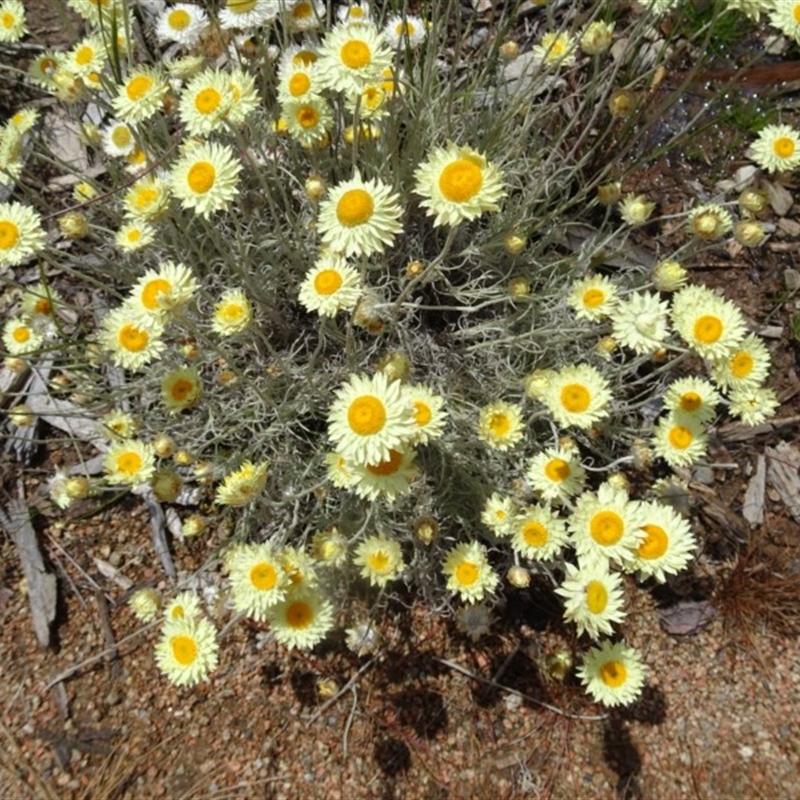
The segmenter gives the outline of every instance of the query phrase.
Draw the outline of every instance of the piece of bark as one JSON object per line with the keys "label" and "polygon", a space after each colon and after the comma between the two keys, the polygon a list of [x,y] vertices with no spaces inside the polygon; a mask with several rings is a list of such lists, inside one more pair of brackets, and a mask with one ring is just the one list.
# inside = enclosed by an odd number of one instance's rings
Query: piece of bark
{"label": "piece of bark", "polygon": [[778,492],[781,499],[795,520],[800,522],[800,450],[787,442],[781,442],[774,448],[766,448],[767,461],[767,483]]}
{"label": "piece of bark", "polygon": [[177,575],[169,550],[166,535],[166,522],[165,515],[160,503],[151,495],[144,498],[150,514],[152,540],[155,548],[165,572],[170,579],[175,580]]}
{"label": "piece of bark", "polygon": [[757,458],[756,471],[748,483],[745,493],[742,511],[743,517],[753,526],[760,525],[764,519],[764,501],[766,485],[766,458],[760,454]]}
{"label": "piece of bark", "polygon": [[15,545],[19,555],[26,582],[34,629],[38,641],[44,647],[48,647],[51,641],[50,628],[56,614],[57,584],[55,575],[46,570],[34,529],[30,521],[28,507],[24,500],[13,499],[6,510],[0,509],[0,523],[5,528]]}

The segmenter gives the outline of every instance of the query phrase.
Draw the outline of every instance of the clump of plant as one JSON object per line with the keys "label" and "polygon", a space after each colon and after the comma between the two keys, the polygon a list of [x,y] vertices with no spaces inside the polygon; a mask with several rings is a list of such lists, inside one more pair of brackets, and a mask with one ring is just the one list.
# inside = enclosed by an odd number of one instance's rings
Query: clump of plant
{"label": "clump of plant", "polygon": [[[730,235],[735,219],[723,198],[687,209],[684,244],[665,252],[652,228],[657,199],[621,191],[626,170],[613,159],[596,168],[596,154],[615,140],[639,97],[670,53],[650,40],[662,2],[615,21],[613,6],[600,1],[580,15],[545,9],[535,19],[536,45],[526,54],[500,35],[478,45],[464,42],[456,3],[433,4],[425,21],[404,6],[229,0],[217,11],[180,3],[156,12],[132,3],[70,0],[89,32],[68,51],[44,53],[30,64],[29,77],[81,120],[90,169],[62,172],[74,185],[72,197],[42,209],[19,177],[49,159],[35,108],[19,110],[3,131],[5,174],[17,198],[0,205],[0,259],[16,278],[15,310],[2,333],[14,370],[48,368],[59,413],[89,422],[89,444],[77,445],[84,463],[101,452],[100,474],[80,465],[52,476],[53,514],[76,500],[129,488],[179,512],[172,530],[178,559],[184,539],[207,538],[208,558],[190,586],[167,603],[150,588],[133,594],[132,609],[143,620],[164,616],[156,663],[175,684],[191,685],[211,675],[221,656],[219,637],[204,604],[265,624],[285,647],[312,648],[332,630],[358,582],[373,586],[376,609],[401,582],[439,612],[453,613],[497,602],[507,582],[525,588],[532,573],[547,575],[587,645],[579,675],[592,697],[611,706],[635,701],[646,679],[642,655],[616,638],[625,617],[624,586],[633,579],[660,581],[688,565],[698,545],[688,523],[653,491],[634,497],[631,477],[690,466],[706,457],[708,428],[721,412],[755,424],[778,404],[765,383],[770,355],[733,302],[689,280],[686,264]],[[351,627],[349,638],[360,655],[381,647],[369,619]],[[653,264],[618,257],[634,242],[651,241]],[[18,405],[11,432],[32,424]],[[501,33],[515,21],[510,8],[498,23]]]}

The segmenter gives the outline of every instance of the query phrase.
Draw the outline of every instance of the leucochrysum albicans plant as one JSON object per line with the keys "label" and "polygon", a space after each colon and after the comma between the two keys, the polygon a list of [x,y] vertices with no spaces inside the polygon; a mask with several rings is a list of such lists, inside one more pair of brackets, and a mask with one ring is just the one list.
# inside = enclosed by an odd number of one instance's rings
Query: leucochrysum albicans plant
{"label": "leucochrysum albicans plant", "polygon": [[[378,600],[405,586],[437,610],[457,612],[467,629],[478,633],[509,584],[524,588],[533,575],[552,583],[579,635],[593,641],[579,672],[593,698],[610,705],[634,701],[645,681],[641,655],[612,639],[624,624],[626,587],[634,580],[661,581],[686,567],[698,546],[687,521],[660,499],[654,479],[707,458],[708,428],[725,413],[752,424],[766,417],[777,403],[766,388],[770,354],[734,303],[689,278],[693,258],[729,235],[732,219],[725,197],[686,210],[684,245],[662,253],[654,198],[619,191],[649,124],[640,109],[670,45],[652,46],[654,21],[668,3],[616,18],[613,6],[600,1],[579,14],[543,6],[533,18],[537,44],[526,54],[510,41],[513,2],[484,39],[454,1],[431,4],[427,20],[410,15],[403,4],[226,0],[217,12],[198,5],[67,0],[86,21],[86,34],[65,51],[48,51],[30,61],[27,80],[58,99],[82,128],[89,169],[57,166],[34,104],[13,115],[2,132],[3,183],[15,193],[0,205],[0,262],[15,286],[2,340],[15,368],[52,361],[51,390],[97,426],[93,447],[103,451],[102,476],[56,473],[50,495],[59,509],[82,497],[131,488],[179,509],[176,559],[186,538],[207,539],[208,561],[195,582],[226,600],[221,606],[266,625],[285,647],[312,648],[348,616],[347,597],[356,583],[372,586]],[[206,679],[221,658],[217,630],[195,594],[183,592],[168,606],[155,656],[159,668],[177,685]],[[28,168],[55,171],[74,191],[47,208],[18,177]],[[138,618],[164,615],[158,593],[144,588],[131,598]],[[350,634],[360,654],[380,645],[371,620],[356,620]],[[785,131],[776,131],[767,167],[795,165]],[[635,236],[655,253],[651,265],[620,257]],[[628,477],[638,472],[654,485],[633,497]]]}

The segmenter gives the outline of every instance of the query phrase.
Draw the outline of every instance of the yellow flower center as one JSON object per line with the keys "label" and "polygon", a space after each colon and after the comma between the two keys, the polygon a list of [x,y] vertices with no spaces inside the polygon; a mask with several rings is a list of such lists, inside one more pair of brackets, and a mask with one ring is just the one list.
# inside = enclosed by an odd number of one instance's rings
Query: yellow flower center
{"label": "yellow flower center", "polygon": [[339,222],[346,227],[353,227],[366,223],[372,216],[374,209],[374,201],[369,192],[360,188],[355,188],[343,193],[336,206],[336,215]]}
{"label": "yellow flower center", "polygon": [[304,66],[308,66],[314,63],[318,60],[317,54],[309,50],[302,50],[295,54],[292,60],[292,63],[297,66],[303,65]]}
{"label": "yellow flower center", "polygon": [[793,9],[793,17],[796,23],[800,24],[800,3],[795,3]]}
{"label": "yellow flower center", "polygon": [[23,344],[27,342],[31,337],[31,331],[28,327],[20,326],[13,329],[12,333],[12,337],[15,342],[19,344]]}
{"label": "yellow flower center", "polygon": [[116,467],[117,471],[129,476],[136,474],[142,468],[143,461],[140,455],[134,451],[127,451],[120,454],[116,460]]}
{"label": "yellow flower center", "polygon": [[140,210],[144,210],[153,205],[159,196],[158,190],[152,187],[149,186],[145,187],[138,187],[134,190],[133,205]]}
{"label": "yellow flower center", "polygon": [[395,26],[395,34],[398,36],[402,36],[405,34],[412,35],[414,32],[414,26],[409,22],[404,22],[400,21]]}
{"label": "yellow flower center", "polygon": [[222,97],[219,91],[212,87],[207,87],[198,92],[195,98],[195,106],[198,112],[205,115],[210,114],[217,110],[221,102]]}
{"label": "yellow flower center", "polygon": [[389,458],[376,464],[368,464],[366,468],[372,474],[380,476],[386,476],[394,474],[398,469],[402,461],[402,452],[395,450],[391,450]]}
{"label": "yellow flower center", "polygon": [[496,412],[490,418],[488,424],[489,428],[494,436],[500,438],[508,434],[512,426],[509,416],[503,412]]}
{"label": "yellow flower center", "polygon": [[549,536],[547,528],[541,522],[532,520],[524,523],[521,532],[522,537],[526,544],[532,547],[542,547],[547,543]]}
{"label": "yellow flower center", "polygon": [[682,450],[687,448],[692,444],[694,437],[691,431],[685,427],[679,425],[675,425],[670,430],[668,436],[669,443],[674,447]]}
{"label": "yellow flower center", "polygon": [[560,394],[560,400],[563,408],[572,413],[581,413],[587,410],[590,404],[591,399],[591,395],[589,391],[584,385],[575,383],[576,384],[568,384],[563,387]]}
{"label": "yellow flower center", "polygon": [[131,143],[132,137],[131,130],[126,126],[120,125],[113,128],[110,138],[114,145],[121,148],[127,147]]}
{"label": "yellow flower center", "polygon": [[384,550],[379,550],[370,554],[367,559],[370,569],[377,573],[384,573],[390,568],[391,560],[388,554]]}
{"label": "yellow flower center", "polygon": [[319,116],[316,110],[311,106],[302,106],[297,114],[297,121],[304,129],[313,128],[319,122]]}
{"label": "yellow flower center", "polygon": [[242,14],[248,13],[254,9],[257,3],[257,0],[227,0],[227,9],[233,13]]}
{"label": "yellow flower center", "polygon": [[191,16],[185,9],[175,9],[168,14],[167,21],[170,28],[179,31],[183,30],[191,23]]}
{"label": "yellow flower center", "polygon": [[750,374],[754,366],[754,360],[748,352],[744,351],[740,351],[731,356],[729,363],[732,374],[739,379],[744,379]]}
{"label": "yellow flower center", "polygon": [[39,68],[44,74],[48,74],[55,70],[57,66],[56,61],[50,57],[43,57],[39,63]]}
{"label": "yellow flower center", "polygon": [[20,238],[20,230],[16,224],[8,220],[2,220],[0,223],[0,249],[8,250],[14,247],[18,242]]}
{"label": "yellow flower center", "polygon": [[702,405],[702,398],[697,392],[689,391],[681,395],[679,403],[681,410],[688,412],[696,412]]}
{"label": "yellow flower center", "polygon": [[286,621],[289,626],[296,629],[302,629],[306,628],[312,623],[314,616],[312,607],[307,603],[303,601],[295,601],[288,606],[286,613]]}
{"label": "yellow flower center", "polygon": [[720,339],[723,333],[724,328],[721,320],[716,315],[703,315],[697,319],[694,325],[693,331],[695,339],[704,344],[712,344]]}
{"label": "yellow flower center", "polygon": [[432,420],[432,412],[429,406],[422,401],[418,400],[413,402],[414,412],[414,417],[415,421],[418,426],[425,426]]}
{"label": "yellow flower center", "polygon": [[87,45],[84,45],[77,50],[75,54],[75,61],[79,66],[84,66],[90,63],[93,57],[95,52],[93,48]]}
{"label": "yellow flower center", "polygon": [[313,282],[315,291],[319,294],[324,295],[332,295],[342,286],[343,280],[341,275],[337,270],[331,269],[324,269],[316,275]]}
{"label": "yellow flower center", "polygon": [[795,141],[789,137],[782,136],[776,139],[773,143],[773,149],[775,154],[780,158],[790,158],[794,153],[796,148]]}
{"label": "yellow flower center", "polygon": [[600,680],[607,686],[611,688],[618,688],[627,682],[627,670],[623,663],[612,660],[607,662],[600,668],[599,673]]}
{"label": "yellow flower center", "polygon": [[295,19],[307,19],[311,17],[313,13],[311,5],[309,2],[300,2],[292,10],[292,17]]}
{"label": "yellow flower center", "polygon": [[594,614],[600,614],[605,610],[608,600],[608,593],[606,588],[602,582],[595,580],[589,582],[586,588],[586,603],[590,612]]}
{"label": "yellow flower center", "polygon": [[259,562],[253,566],[250,572],[250,580],[252,585],[257,589],[261,591],[268,591],[272,589],[276,586],[278,578],[278,574],[274,567],[270,564],[265,562]]}
{"label": "yellow flower center", "polygon": [[357,6],[348,10],[348,18],[362,18],[364,15],[364,10]]}
{"label": "yellow flower center", "polygon": [[593,515],[590,524],[590,533],[593,540],[599,544],[605,546],[610,546],[616,544],[622,537],[624,533],[624,522],[620,515],[615,512],[607,510],[602,510]]}
{"label": "yellow flower center", "polygon": [[667,534],[664,529],[657,525],[651,524],[642,525],[647,537],[641,543],[636,550],[637,556],[643,559],[656,559],[661,557],[666,553],[669,543],[669,539]]}
{"label": "yellow flower center", "polygon": [[206,194],[213,186],[215,181],[216,173],[214,166],[209,162],[203,160],[192,165],[187,174],[187,182],[192,191],[198,194]]}
{"label": "yellow flower center", "polygon": [[359,69],[369,65],[371,62],[371,52],[369,47],[365,42],[355,39],[351,39],[342,46],[340,52],[340,57],[343,64],[350,69]]}
{"label": "yellow flower center", "polygon": [[135,243],[139,241],[142,235],[141,230],[137,228],[132,229],[128,230],[126,236],[129,243]]}
{"label": "yellow flower center", "polygon": [[586,290],[583,294],[582,300],[584,305],[589,308],[598,308],[605,300],[605,292],[598,288],[593,287]]}
{"label": "yellow flower center", "polygon": [[299,72],[291,76],[288,82],[288,92],[294,97],[298,97],[304,95],[310,90],[311,82],[307,74]]}
{"label": "yellow flower center", "polygon": [[138,75],[130,80],[126,87],[126,92],[129,99],[134,102],[140,100],[151,88],[154,82],[151,77],[144,75]]}
{"label": "yellow flower center", "polygon": [[480,578],[480,568],[475,564],[467,561],[463,561],[455,568],[454,576],[457,582],[462,586],[471,586]]}
{"label": "yellow flower center", "polygon": [[224,305],[217,311],[218,317],[229,323],[234,323],[240,320],[245,314],[245,309],[240,303],[231,302]]}
{"label": "yellow flower center", "polygon": [[571,471],[569,463],[559,458],[553,458],[548,461],[544,468],[545,475],[550,480],[554,482],[561,482],[566,480],[571,476]]}
{"label": "yellow flower center", "polygon": [[180,378],[174,382],[170,390],[170,393],[173,399],[179,402],[184,402],[188,396],[189,398],[195,387],[194,382],[188,379]]}
{"label": "yellow flower center", "polygon": [[39,314],[46,315],[51,314],[53,310],[53,305],[50,299],[46,297],[43,297],[38,299],[34,305],[34,311]]}
{"label": "yellow flower center", "polygon": [[158,310],[160,307],[159,296],[162,294],[168,294],[171,288],[170,282],[162,278],[156,278],[145,284],[140,296],[142,304],[149,310]]}
{"label": "yellow flower center", "polygon": [[170,618],[175,619],[182,619],[186,616],[183,606],[177,605],[171,610],[170,614]]}
{"label": "yellow flower center", "polygon": [[179,635],[171,637],[170,642],[175,660],[184,667],[188,667],[197,659],[198,653],[197,645],[194,639],[187,635]]}
{"label": "yellow flower center", "polygon": [[347,416],[350,429],[355,433],[362,436],[375,434],[383,428],[386,421],[386,410],[382,401],[373,396],[367,395],[356,398],[349,406]]}
{"label": "yellow flower center", "polygon": [[0,18],[2,21],[3,26],[7,29],[11,29],[14,25],[16,21],[16,18],[14,14],[8,11],[4,12]]}
{"label": "yellow flower center", "polygon": [[117,337],[119,345],[125,350],[133,352],[139,352],[143,350],[148,346],[150,337],[147,331],[141,329],[130,323],[126,323],[120,330]]}
{"label": "yellow flower center", "polygon": [[483,182],[483,174],[480,166],[473,160],[466,158],[460,158],[448,164],[442,171],[439,178],[439,189],[447,200],[457,203],[463,203],[468,201],[481,189]]}

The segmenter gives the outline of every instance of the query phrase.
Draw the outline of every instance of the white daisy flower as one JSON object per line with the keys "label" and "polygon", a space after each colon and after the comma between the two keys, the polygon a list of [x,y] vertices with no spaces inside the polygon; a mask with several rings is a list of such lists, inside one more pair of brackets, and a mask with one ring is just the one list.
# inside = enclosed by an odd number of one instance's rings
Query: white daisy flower
{"label": "white daisy flower", "polygon": [[183,264],[165,261],[159,264],[158,270],[148,270],[137,282],[132,289],[129,301],[145,315],[161,318],[187,303],[198,290],[198,284],[189,267]]}
{"label": "white daisy flower", "polygon": [[111,101],[113,109],[120,119],[127,122],[138,122],[151,118],[162,108],[162,104],[168,90],[168,83],[160,72],[153,68],[144,66],[139,66],[130,73],[116,96]]}
{"label": "white daisy flower", "polygon": [[413,481],[418,476],[418,468],[413,464],[416,453],[408,447],[401,450],[391,449],[388,457],[378,462],[365,464],[355,463],[351,465],[350,469],[355,479],[350,488],[359,496],[369,500],[384,499],[391,503],[399,496],[409,492]]}
{"label": "white daisy flower", "polygon": [[303,649],[310,649],[323,640],[333,626],[333,605],[317,591],[305,588],[289,590],[284,600],[270,607],[268,615],[271,629],[277,641],[287,647]]}
{"label": "white daisy flower", "polygon": [[667,575],[680,573],[691,560],[697,548],[697,543],[688,522],[679,515],[672,507],[655,502],[643,502],[640,507],[643,514],[642,528],[646,536],[623,564],[626,571],[637,572],[641,580],[652,578],[661,583],[667,581]]}
{"label": "white daisy flower", "polygon": [[224,292],[220,299],[215,305],[212,317],[212,329],[221,336],[229,336],[241,333],[248,329],[253,319],[253,310],[250,302],[242,290],[238,289],[229,289]]}
{"label": "white daisy flower", "polygon": [[203,32],[207,28],[209,21],[206,12],[199,6],[187,3],[178,3],[173,5],[167,5],[157,18],[155,28],[156,34],[160,42],[174,42],[188,48],[198,43]]}
{"label": "white daisy flower", "polygon": [[268,544],[244,544],[236,546],[226,557],[226,565],[230,578],[230,585],[233,604],[235,609],[257,620],[264,620],[272,606],[283,600],[289,585],[289,580],[278,558]]}
{"label": "white daisy flower", "polygon": [[336,399],[332,405],[328,417],[330,439],[337,443],[338,453],[354,464],[377,464],[389,458],[392,450],[401,449],[415,431],[416,425],[413,414],[400,381],[389,382],[380,371],[370,378],[364,375],[354,375],[336,393]]}
{"label": "white daisy flower", "polygon": [[542,400],[557,423],[563,426],[573,426],[584,429],[589,428],[597,421],[607,416],[609,412],[607,407],[612,397],[607,381],[596,368],[586,364],[565,367],[549,377],[549,382],[544,390]]}
{"label": "white daisy flower", "polygon": [[760,424],[773,416],[775,411],[780,405],[776,394],[772,389],[757,386],[731,390],[729,397],[729,411],[731,415],[738,417],[746,424],[751,426]]}
{"label": "white daisy flower", "polygon": [[487,593],[493,592],[499,583],[499,578],[489,565],[486,548],[477,541],[473,541],[456,545],[447,554],[442,569],[443,574],[447,579],[447,589],[458,594],[459,598],[465,603],[475,603],[481,601]]}
{"label": "white daisy flower", "polygon": [[708,444],[708,438],[702,423],[696,417],[680,412],[673,412],[660,419],[655,429],[653,437],[653,448],[656,454],[662,458],[671,466],[688,466],[694,463],[705,454]]}
{"label": "white daisy flower", "polygon": [[414,192],[424,198],[420,205],[427,209],[428,216],[434,216],[434,227],[446,225],[454,226],[465,220],[472,220],[484,213],[498,210],[500,201],[506,194],[502,181],[502,174],[479,153],[468,147],[460,147],[451,142],[446,146],[435,149],[424,163],[416,169]]}
{"label": "white daisy flower", "polygon": [[672,316],[674,327],[687,344],[703,358],[720,359],[728,357],[743,340],[746,332],[746,325],[740,309],[732,303],[720,297],[708,288],[692,284],[674,295],[672,305]]}
{"label": "white daisy flower", "polygon": [[347,256],[352,255],[366,256],[383,252],[386,245],[391,246],[396,236],[402,229],[399,219],[402,213],[399,196],[391,190],[390,186],[378,180],[364,181],[357,171],[355,177],[332,188],[320,205],[318,227],[324,245]]}
{"label": "white daisy flower", "polygon": [[112,157],[122,157],[127,156],[133,153],[136,147],[136,143],[133,130],[128,124],[119,120],[111,120],[101,131],[101,142],[103,150],[106,154]]}
{"label": "white daisy flower", "polygon": [[43,249],[45,242],[45,235],[40,215],[30,207],[14,202],[0,203],[0,267],[8,265],[14,266],[20,264]]}
{"label": "white daisy flower", "polygon": [[494,449],[504,451],[517,444],[522,438],[524,431],[524,425],[522,419],[522,407],[517,404],[513,404],[502,401],[496,401],[481,408],[479,413],[478,428],[478,438]]}
{"label": "white daisy flower", "polygon": [[427,29],[424,21],[418,16],[407,14],[392,14],[387,20],[383,30],[384,35],[390,47],[394,49],[407,46],[415,50],[425,39],[427,35]]}
{"label": "white daisy flower", "polygon": [[370,22],[356,25],[338,25],[329,32],[319,50],[320,57],[317,64],[321,86],[348,95],[359,92],[365,85],[378,82],[384,69],[391,67],[393,56],[382,34]]}
{"label": "white daisy flower", "polygon": [[38,350],[43,345],[43,336],[30,322],[21,318],[11,318],[4,325],[2,338],[3,344],[9,355],[14,356],[23,356],[31,354]]}
{"label": "white daisy flower", "polygon": [[113,364],[127,369],[136,370],[143,368],[161,355],[165,347],[162,337],[163,331],[163,324],[157,319],[143,317],[140,312],[125,305],[109,313],[103,320],[100,341],[103,348],[111,351]]}
{"label": "white daisy flower", "polygon": [[511,527],[516,510],[513,501],[510,497],[504,496],[495,492],[485,501],[481,516],[481,522],[494,532],[497,536],[505,536],[511,534]]}
{"label": "white daisy flower", "polygon": [[534,456],[530,464],[527,474],[528,481],[542,500],[550,502],[561,502],[580,493],[583,489],[585,478],[585,471],[580,462],[578,453],[575,449],[558,447],[548,449]]}
{"label": "white daisy flower", "polygon": [[714,362],[711,369],[711,377],[714,382],[723,389],[731,389],[738,390],[761,385],[768,377],[772,356],[760,337],[750,334],[728,355]]}
{"label": "white daisy flower", "polygon": [[604,482],[596,493],[586,492],[578,498],[568,524],[578,558],[588,561],[608,559],[617,562],[623,561],[640,543],[645,536],[641,528],[642,514],[638,503],[629,500],[627,492],[615,488]]}
{"label": "white daisy flower", "polygon": [[301,283],[298,298],[300,303],[309,311],[316,312],[321,316],[334,317],[340,310],[352,310],[356,305],[362,293],[360,274],[340,257],[332,255],[322,257],[306,275]]}
{"label": "white daisy flower", "polygon": [[316,96],[310,96],[299,100],[291,100],[284,102],[282,109],[282,117],[285,121],[288,133],[304,147],[309,147],[323,143],[327,140],[334,121],[332,108],[326,99]]}
{"label": "white daisy flower", "polygon": [[565,563],[566,574],[564,581],[554,592],[565,599],[564,618],[575,623],[578,635],[586,633],[593,639],[613,634],[614,623],[621,622],[626,615],[623,609],[624,599],[622,579],[619,574],[610,571],[606,560],[602,559],[575,567],[572,563]]}
{"label": "white daisy flower", "polygon": [[135,486],[150,480],[155,470],[155,456],[152,446],[138,440],[125,440],[111,445],[105,455],[103,461],[103,467],[109,483]]}
{"label": "white daisy flower", "polygon": [[537,561],[549,561],[558,556],[568,541],[566,523],[547,506],[536,505],[522,509],[514,515],[510,527],[512,537],[510,543],[513,550],[525,558]]}
{"label": "white daisy flower", "polygon": [[574,282],[571,286],[567,301],[576,313],[576,317],[596,321],[612,315],[617,302],[617,287],[613,282],[604,276],[597,275],[584,278]]}
{"label": "white daisy flower", "polygon": [[594,700],[610,707],[631,704],[641,695],[646,674],[646,670],[637,651],[621,642],[615,644],[607,640],[598,647],[592,648],[584,657],[582,665],[577,670],[578,676]]}
{"label": "white daisy flower", "polygon": [[219,647],[215,627],[203,617],[192,621],[178,620],[165,623],[160,640],[156,647],[155,656],[158,667],[173,684],[180,686],[191,686],[205,679],[217,667]]}
{"label": "white daisy flower", "polygon": [[182,91],[178,105],[178,114],[188,133],[193,136],[205,136],[221,128],[234,101],[234,95],[231,90],[229,77],[227,73],[218,69],[206,69],[191,79]]}
{"label": "white daisy flower", "polygon": [[238,194],[237,181],[243,167],[230,146],[209,142],[205,142],[188,147],[181,158],[174,165],[172,171],[172,189],[174,196],[181,200],[183,207],[192,209],[198,214],[206,218],[216,211],[227,209],[232,199]]}
{"label": "white daisy flower", "polygon": [[219,24],[224,29],[243,30],[256,28],[276,18],[278,11],[278,4],[271,0],[225,0],[225,7],[219,11]]}
{"label": "white daisy flower", "polygon": [[715,416],[715,406],[721,402],[722,398],[711,383],[704,379],[690,376],[673,381],[668,387],[664,397],[664,405],[669,411],[680,412],[696,419],[703,424],[709,421]]}
{"label": "white daisy flower", "polygon": [[619,301],[614,310],[612,317],[612,336],[623,345],[630,348],[638,354],[652,354],[661,347],[669,332],[667,320],[668,304],[655,293],[633,292]]}
{"label": "white daisy flower", "polygon": [[408,401],[412,408],[416,429],[410,441],[414,444],[426,444],[442,435],[447,417],[447,413],[443,410],[444,398],[435,394],[425,386],[420,384],[406,385],[404,390]]}
{"label": "white daisy flower", "polygon": [[400,545],[397,541],[378,535],[369,537],[359,544],[355,552],[353,563],[361,568],[361,576],[369,580],[371,585],[382,587],[399,576],[405,566]]}

